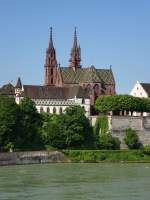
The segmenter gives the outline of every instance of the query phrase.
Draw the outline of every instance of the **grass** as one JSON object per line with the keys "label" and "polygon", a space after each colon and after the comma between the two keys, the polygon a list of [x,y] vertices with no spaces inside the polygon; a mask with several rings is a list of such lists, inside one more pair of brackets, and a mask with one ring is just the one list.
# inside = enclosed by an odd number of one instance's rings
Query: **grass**
{"label": "grass", "polygon": [[150,162],[150,156],[146,154],[145,154],[143,150],[63,150],[62,152],[73,162]]}

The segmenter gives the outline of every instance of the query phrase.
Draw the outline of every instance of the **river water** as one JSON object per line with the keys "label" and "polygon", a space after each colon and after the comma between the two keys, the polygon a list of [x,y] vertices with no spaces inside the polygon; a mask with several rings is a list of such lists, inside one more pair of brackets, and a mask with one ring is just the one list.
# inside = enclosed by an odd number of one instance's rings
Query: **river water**
{"label": "river water", "polygon": [[150,200],[150,164],[112,164],[106,163],[108,164],[52,164],[36,165],[8,166],[0,167],[0,200]]}

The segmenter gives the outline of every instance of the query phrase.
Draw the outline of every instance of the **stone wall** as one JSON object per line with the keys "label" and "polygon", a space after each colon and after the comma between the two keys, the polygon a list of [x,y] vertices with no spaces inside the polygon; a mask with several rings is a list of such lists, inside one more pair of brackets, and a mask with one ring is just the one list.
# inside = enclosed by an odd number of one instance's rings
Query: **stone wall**
{"label": "stone wall", "polygon": [[113,135],[117,137],[121,140],[121,146],[122,148],[126,148],[126,145],[124,143],[125,131],[127,128],[131,128],[135,130],[136,130],[137,133],[142,144],[147,145],[145,144],[150,144],[150,117],[145,117],[139,116],[141,117],[122,116],[110,116],[108,117],[109,121],[109,128]]}
{"label": "stone wall", "polygon": [[69,161],[65,156],[63,153],[56,151],[51,152],[45,151],[33,151],[31,152],[14,152],[4,153],[0,153],[0,165],[9,165],[26,164],[31,164],[48,163],[62,163],[69,162]]}

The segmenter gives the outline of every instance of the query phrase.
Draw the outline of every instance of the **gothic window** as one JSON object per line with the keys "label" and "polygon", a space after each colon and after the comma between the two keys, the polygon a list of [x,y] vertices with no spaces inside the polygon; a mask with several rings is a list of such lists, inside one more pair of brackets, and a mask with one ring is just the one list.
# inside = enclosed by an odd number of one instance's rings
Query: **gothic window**
{"label": "gothic window", "polygon": [[43,107],[40,107],[40,113],[44,112],[43,111]]}
{"label": "gothic window", "polygon": [[88,93],[92,92],[91,91],[91,87],[89,83],[87,86]]}
{"label": "gothic window", "polygon": [[62,112],[62,107],[60,107],[59,112],[61,115],[63,111]]}
{"label": "gothic window", "polygon": [[53,75],[53,69],[51,69],[51,75]]}
{"label": "gothic window", "polygon": [[93,89],[94,89],[94,91],[97,95],[99,92],[99,86],[96,84]]}
{"label": "gothic window", "polygon": [[97,84],[93,87],[94,91],[94,103],[98,97],[99,93],[99,86]]}
{"label": "gothic window", "polygon": [[49,107],[47,107],[47,113],[51,112],[50,111]]}
{"label": "gothic window", "polygon": [[51,84],[53,84],[53,76],[51,79]]}
{"label": "gothic window", "polygon": [[56,112],[56,108],[54,106],[53,110],[53,114],[57,113]]}

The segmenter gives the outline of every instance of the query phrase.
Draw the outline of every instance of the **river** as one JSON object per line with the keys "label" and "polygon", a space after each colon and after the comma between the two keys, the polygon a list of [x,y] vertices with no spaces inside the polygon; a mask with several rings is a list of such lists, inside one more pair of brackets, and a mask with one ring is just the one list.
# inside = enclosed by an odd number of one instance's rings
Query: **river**
{"label": "river", "polygon": [[102,164],[71,164],[54,164],[32,165],[28,165],[8,166],[0,167],[0,200],[150,200],[150,164],[112,164],[108,163]]}

